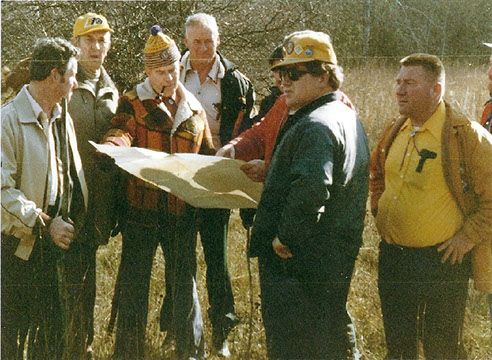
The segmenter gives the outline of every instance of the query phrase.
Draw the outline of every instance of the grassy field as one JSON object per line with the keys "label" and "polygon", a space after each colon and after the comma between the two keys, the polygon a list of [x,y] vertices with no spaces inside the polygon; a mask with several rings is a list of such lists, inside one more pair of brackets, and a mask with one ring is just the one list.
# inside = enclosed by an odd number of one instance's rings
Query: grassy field
{"label": "grassy field", "polygon": [[[246,257],[246,234],[240,223],[237,211],[234,211],[230,225],[229,250],[229,262],[236,303],[236,309],[243,322],[231,333],[231,349],[234,359],[266,359],[264,331],[261,320],[257,264],[256,260],[250,261],[251,279],[248,270],[248,261]],[[376,285],[378,237],[372,217],[367,215],[364,243],[357,261],[349,301],[349,308],[356,321],[359,346],[365,360],[383,359],[385,352],[380,308]],[[393,92],[394,77],[397,69],[370,64],[362,68],[346,69],[346,78],[344,90],[357,106],[373,146],[385,123],[396,114]],[[98,292],[96,306],[96,337],[94,347],[96,359],[110,359],[113,347],[113,336],[107,333],[106,329],[109,319],[111,302],[119,261],[121,246],[121,237],[115,237],[108,246],[100,248],[98,255]],[[448,65],[447,100],[458,104],[467,115],[476,119],[481,111],[481,107],[487,98],[485,76],[486,68],[467,65]],[[492,359],[492,340],[485,296],[475,291],[470,284],[470,295],[466,313],[464,341],[470,359]],[[162,347],[163,337],[158,329],[159,313],[164,291],[163,258],[159,249],[154,264],[151,289],[147,337],[148,350],[148,359],[172,359],[172,349]],[[197,276],[202,309],[207,309],[208,303],[205,288],[205,267],[201,245],[197,246],[199,268]],[[206,341],[210,343],[211,334],[210,323],[204,311]]]}

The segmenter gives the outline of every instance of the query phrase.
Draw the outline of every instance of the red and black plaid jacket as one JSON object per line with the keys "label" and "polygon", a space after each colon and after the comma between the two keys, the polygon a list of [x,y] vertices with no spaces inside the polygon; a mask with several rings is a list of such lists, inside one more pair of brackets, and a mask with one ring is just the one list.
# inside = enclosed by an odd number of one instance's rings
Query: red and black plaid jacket
{"label": "red and black plaid jacket", "polygon": [[[139,100],[135,88],[126,93],[120,98],[117,111],[112,120],[113,128],[108,131],[104,138],[103,142],[121,146],[132,146],[173,153],[192,153],[213,154],[214,152],[210,131],[204,110],[199,103],[181,84],[177,91],[180,99],[179,103],[174,105],[178,107],[188,107],[191,111],[186,112],[192,115],[186,118],[172,118],[169,111],[164,111],[160,100],[153,99]],[[127,205],[130,211],[129,216],[136,211],[141,213],[142,223],[154,224],[153,218],[157,218],[163,211],[179,215],[184,209],[184,202],[148,183],[132,176],[128,179],[127,190]],[[140,222],[133,217],[132,221]],[[178,110],[176,114],[184,112]]]}

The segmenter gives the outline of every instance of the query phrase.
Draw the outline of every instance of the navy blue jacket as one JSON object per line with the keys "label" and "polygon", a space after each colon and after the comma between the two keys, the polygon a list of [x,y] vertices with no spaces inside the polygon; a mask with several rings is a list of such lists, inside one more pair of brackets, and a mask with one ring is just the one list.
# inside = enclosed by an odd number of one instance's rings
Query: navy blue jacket
{"label": "navy blue jacket", "polygon": [[250,256],[266,255],[274,257],[271,243],[275,237],[290,248],[294,258],[286,261],[292,264],[296,271],[309,277],[325,276],[330,273],[333,265],[344,261],[348,255],[354,262],[362,241],[362,235],[368,191],[368,170],[369,154],[366,135],[362,125],[355,112],[336,99],[335,93],[329,93],[298,110],[295,114],[290,116],[280,132],[275,151],[267,176],[253,227],[250,251]]}

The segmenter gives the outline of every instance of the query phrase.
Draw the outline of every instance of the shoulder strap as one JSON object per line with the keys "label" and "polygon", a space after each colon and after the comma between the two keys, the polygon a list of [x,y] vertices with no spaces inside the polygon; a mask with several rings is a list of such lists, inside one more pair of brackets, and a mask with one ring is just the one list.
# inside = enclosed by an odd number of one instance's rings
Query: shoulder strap
{"label": "shoulder strap", "polygon": [[387,135],[383,135],[383,136],[387,136],[387,141],[385,142],[384,151],[387,157],[387,154],[391,146],[399,131],[405,122],[406,118],[402,116],[401,116],[396,119],[393,122],[390,126]]}
{"label": "shoulder strap", "polygon": [[462,206],[462,210],[465,216],[467,216],[475,211],[478,203],[473,187],[473,184],[470,179],[469,175],[471,170],[468,163],[469,156],[468,155],[469,152],[468,147],[467,140],[464,135],[464,129],[457,129],[456,133],[457,139],[458,148],[459,164],[460,188],[459,190],[462,196],[463,202]]}

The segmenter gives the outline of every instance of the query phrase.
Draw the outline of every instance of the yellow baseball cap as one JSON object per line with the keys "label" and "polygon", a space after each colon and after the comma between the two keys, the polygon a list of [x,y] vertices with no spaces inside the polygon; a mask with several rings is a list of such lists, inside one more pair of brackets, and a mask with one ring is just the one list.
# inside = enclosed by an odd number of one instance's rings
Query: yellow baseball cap
{"label": "yellow baseball cap", "polygon": [[292,64],[312,61],[317,60],[335,65],[337,64],[337,58],[329,35],[322,32],[317,32],[309,30],[295,32],[285,37],[283,45],[283,52],[284,56],[282,61],[272,67],[272,69]]}
{"label": "yellow baseball cap", "polygon": [[78,17],[74,23],[73,32],[73,37],[81,36],[96,31],[104,31],[115,32],[110,27],[107,20],[104,16],[94,13],[88,13]]}

